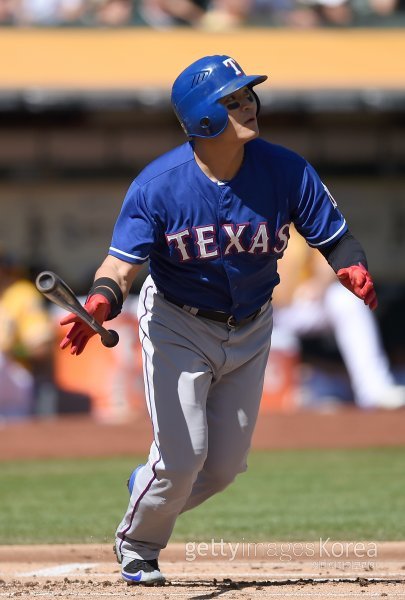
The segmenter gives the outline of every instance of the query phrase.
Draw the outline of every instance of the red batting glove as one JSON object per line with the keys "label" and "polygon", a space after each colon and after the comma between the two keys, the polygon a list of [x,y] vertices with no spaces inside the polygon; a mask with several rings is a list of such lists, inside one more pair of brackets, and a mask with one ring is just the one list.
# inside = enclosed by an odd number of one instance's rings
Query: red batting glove
{"label": "red batting glove", "polygon": [[[73,325],[60,344],[60,348],[65,349],[70,343],[71,349],[69,353],[78,355],[82,353],[88,341],[96,332],[79,317],[73,313],[70,313],[60,321],[60,325],[67,325],[73,323]],[[104,296],[100,294],[95,294],[88,298],[84,306],[87,312],[97,320],[102,325],[110,313],[111,307],[109,300]]]}
{"label": "red batting glove", "polygon": [[376,310],[378,303],[377,296],[374,287],[373,281],[367,269],[361,264],[357,265],[354,265],[347,268],[343,268],[338,271],[337,275],[341,283],[354,294],[358,297],[363,300],[366,305],[368,305],[371,310]]}

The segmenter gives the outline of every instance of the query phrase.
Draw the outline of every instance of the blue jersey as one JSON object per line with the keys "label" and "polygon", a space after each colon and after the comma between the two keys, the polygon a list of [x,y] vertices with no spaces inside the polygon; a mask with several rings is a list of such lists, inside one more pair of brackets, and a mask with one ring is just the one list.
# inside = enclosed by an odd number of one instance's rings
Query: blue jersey
{"label": "blue jersey", "polygon": [[318,247],[337,241],[347,230],[346,223],[334,200],[311,165],[300,156],[282,147],[257,139],[246,144],[242,166],[232,180],[217,183],[210,180],[202,171],[195,161],[192,144],[188,142],[156,159],[142,171],[130,186],[115,226],[109,254],[127,262],[139,264],[149,259],[151,274],[158,290],[187,305],[202,309],[222,311],[233,314],[237,320],[244,318],[262,305],[271,297],[273,289],[279,282],[276,263],[287,247],[291,221],[311,246]]}

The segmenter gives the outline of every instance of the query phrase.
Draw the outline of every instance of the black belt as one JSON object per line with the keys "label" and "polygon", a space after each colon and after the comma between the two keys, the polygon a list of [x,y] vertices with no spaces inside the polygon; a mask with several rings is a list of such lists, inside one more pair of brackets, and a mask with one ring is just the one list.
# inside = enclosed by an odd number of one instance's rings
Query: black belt
{"label": "black belt", "polygon": [[220,311],[212,311],[191,307],[182,303],[171,297],[164,294],[164,298],[169,302],[196,316],[201,317],[226,324],[231,327],[239,327],[255,319],[262,311],[263,307],[261,307],[246,317],[238,321],[234,316]]}

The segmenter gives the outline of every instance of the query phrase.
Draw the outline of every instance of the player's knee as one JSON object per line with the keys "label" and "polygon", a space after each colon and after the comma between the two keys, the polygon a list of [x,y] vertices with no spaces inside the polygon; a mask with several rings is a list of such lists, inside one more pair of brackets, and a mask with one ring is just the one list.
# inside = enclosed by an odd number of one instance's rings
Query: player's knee
{"label": "player's knee", "polygon": [[235,479],[237,475],[245,471],[247,467],[246,464],[239,465],[218,464],[206,469],[206,476],[210,483],[210,487],[217,492],[221,491],[231,484]]}
{"label": "player's knee", "polygon": [[211,490],[215,493],[219,492],[223,490],[231,484],[234,480],[237,474],[238,473],[234,473],[216,472],[215,474],[211,474],[210,481],[210,486]]}
{"label": "player's knee", "polygon": [[175,461],[168,462],[161,466],[160,465],[156,468],[158,476],[180,483],[182,482],[186,483],[191,480],[194,481],[197,475],[203,468],[206,458],[206,453],[189,453],[177,458]]}

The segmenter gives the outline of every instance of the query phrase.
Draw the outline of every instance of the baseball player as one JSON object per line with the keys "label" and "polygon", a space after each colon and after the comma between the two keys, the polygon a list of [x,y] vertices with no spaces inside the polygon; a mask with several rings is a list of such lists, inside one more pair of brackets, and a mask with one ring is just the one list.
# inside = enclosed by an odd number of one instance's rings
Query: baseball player
{"label": "baseball player", "polygon": [[[260,102],[253,88],[267,79],[266,75],[247,75],[232,57],[217,55],[201,58],[185,69],[175,80],[172,90],[172,106],[189,140],[152,162],[138,175],[129,188],[115,226],[108,255],[97,271],[85,307],[101,323],[118,315],[132,283],[142,264],[149,259],[149,273],[140,292],[138,312],[140,340],[142,346],[146,400],[153,428],[153,439],[147,463],[138,468],[131,478],[129,506],[116,533],[116,555],[122,566],[122,577],[129,583],[161,584],[165,581],[157,563],[160,552],[167,544],[179,514],[198,505],[230,484],[247,466],[246,461],[259,408],[272,330],[272,289],[278,284],[277,263],[287,246],[291,221],[310,245],[321,250],[342,283],[374,310],[378,303],[363,250],[350,233],[339,208],[311,165],[293,152],[260,139],[257,118]],[[76,315],[69,315],[60,323],[73,325],[61,343],[62,349],[70,346],[71,354],[80,354],[93,333]]]}

